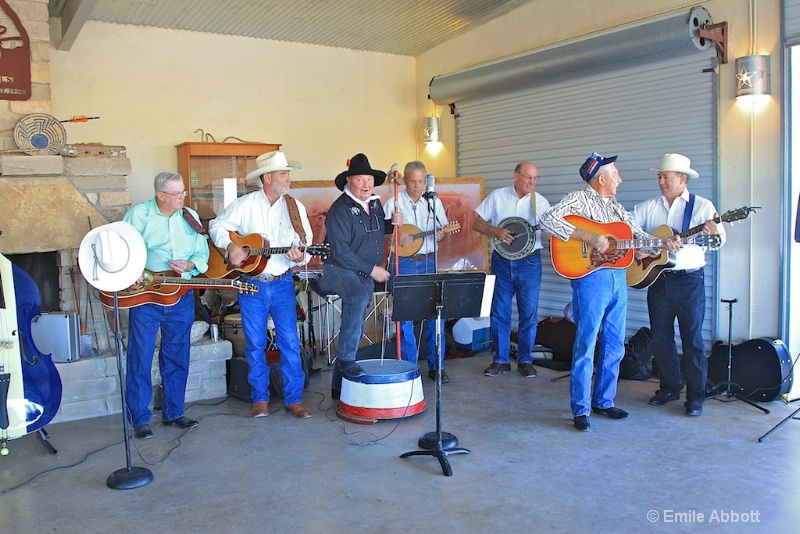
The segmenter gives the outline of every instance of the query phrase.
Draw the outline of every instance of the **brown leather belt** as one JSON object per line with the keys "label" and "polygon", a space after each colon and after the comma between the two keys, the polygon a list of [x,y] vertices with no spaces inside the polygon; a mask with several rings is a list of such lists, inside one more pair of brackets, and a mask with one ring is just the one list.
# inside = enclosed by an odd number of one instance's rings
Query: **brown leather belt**
{"label": "brown leather belt", "polygon": [[409,256],[408,258],[416,261],[428,258],[434,254],[434,252],[428,252],[430,253],[422,254],[417,254]]}

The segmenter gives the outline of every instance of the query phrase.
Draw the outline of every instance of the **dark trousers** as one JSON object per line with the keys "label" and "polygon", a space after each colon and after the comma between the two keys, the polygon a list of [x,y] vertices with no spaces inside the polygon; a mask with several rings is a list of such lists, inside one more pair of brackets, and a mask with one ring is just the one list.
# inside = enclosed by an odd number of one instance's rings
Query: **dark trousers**
{"label": "dark trousers", "polygon": [[[653,344],[654,357],[659,373],[661,389],[673,393],[679,393],[684,378],[687,387],[686,398],[688,403],[702,403],[705,398],[705,386],[707,378],[707,358],[702,333],[705,310],[704,272],[700,269],[694,271],[664,271],[649,288],[647,297]],[[682,342],[682,356],[678,355],[674,337],[674,325],[676,317]]]}

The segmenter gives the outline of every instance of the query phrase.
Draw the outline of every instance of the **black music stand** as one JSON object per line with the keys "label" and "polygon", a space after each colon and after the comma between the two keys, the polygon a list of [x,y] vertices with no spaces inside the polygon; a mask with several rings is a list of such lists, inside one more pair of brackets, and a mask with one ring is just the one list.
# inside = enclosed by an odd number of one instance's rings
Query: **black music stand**
{"label": "black music stand", "polygon": [[434,456],[439,460],[444,476],[452,476],[453,472],[447,458],[447,454],[470,453],[468,449],[457,447],[458,443],[456,436],[442,431],[441,375],[443,366],[441,346],[442,341],[441,320],[445,318],[478,317],[487,306],[482,307],[482,303],[491,301],[494,277],[490,277],[487,291],[487,275],[481,271],[472,273],[454,273],[411,275],[398,275],[393,281],[393,304],[392,319],[397,322],[436,319],[436,327],[437,378],[435,386],[436,406],[436,431],[426,434],[419,439],[418,444],[423,449],[402,454],[401,458],[424,455]]}
{"label": "black music stand", "polygon": [[[771,412],[767,409],[758,405],[753,402],[732,389],[732,387],[738,388],[738,391],[743,391],[743,388],[731,380],[732,354],[732,316],[733,318],[732,308],[734,303],[738,302],[738,299],[730,299],[732,300],[721,299],[721,302],[728,304],[729,318],[728,341],[727,378],[727,380],[716,384],[712,386],[706,396],[706,400],[720,397],[733,398],[738,399],[762,411],[766,414]],[[723,390],[718,389],[724,386]]]}

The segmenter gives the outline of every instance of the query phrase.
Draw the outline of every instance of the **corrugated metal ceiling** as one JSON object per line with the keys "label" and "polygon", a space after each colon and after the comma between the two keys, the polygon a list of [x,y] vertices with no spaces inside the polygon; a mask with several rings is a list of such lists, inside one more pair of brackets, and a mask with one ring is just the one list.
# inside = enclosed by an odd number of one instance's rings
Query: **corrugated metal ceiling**
{"label": "corrugated metal ceiling", "polygon": [[[188,30],[321,45],[395,54],[415,56],[445,41],[507,13],[534,0],[97,0],[88,16],[90,20]],[[80,4],[81,0],[50,0],[50,16],[60,16],[70,3]]]}

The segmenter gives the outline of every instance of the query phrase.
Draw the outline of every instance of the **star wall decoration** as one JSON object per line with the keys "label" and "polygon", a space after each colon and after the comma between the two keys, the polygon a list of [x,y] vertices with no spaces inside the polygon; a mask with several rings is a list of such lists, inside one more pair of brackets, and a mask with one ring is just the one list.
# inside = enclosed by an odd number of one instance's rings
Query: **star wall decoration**
{"label": "star wall decoration", "polygon": [[736,76],[738,83],[738,90],[740,90],[746,86],[753,89],[753,77],[758,73],[755,71],[747,71],[743,65],[741,70]]}

